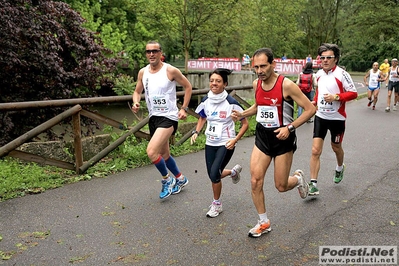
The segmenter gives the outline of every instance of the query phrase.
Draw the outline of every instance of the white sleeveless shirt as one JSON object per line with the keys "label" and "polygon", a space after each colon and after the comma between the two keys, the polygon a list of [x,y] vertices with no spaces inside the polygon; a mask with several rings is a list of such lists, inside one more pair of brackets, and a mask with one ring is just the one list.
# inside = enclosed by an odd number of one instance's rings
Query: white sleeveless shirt
{"label": "white sleeveless shirt", "polygon": [[389,77],[389,81],[396,82],[398,82],[399,81],[398,68],[397,66],[395,69],[392,69],[392,67],[390,68]]}
{"label": "white sleeveless shirt", "polygon": [[379,79],[381,75],[380,70],[377,70],[377,72],[374,72],[372,68],[369,73],[369,88],[375,89],[373,88],[379,88],[380,85],[378,79]]}
{"label": "white sleeveless shirt", "polygon": [[175,121],[178,121],[178,113],[176,93],[176,81],[170,81],[167,76],[167,67],[170,65],[164,62],[162,68],[158,72],[154,73],[150,73],[149,69],[150,65],[147,65],[144,70],[142,82],[144,87],[145,95],[147,106],[149,112],[149,116],[163,116]]}

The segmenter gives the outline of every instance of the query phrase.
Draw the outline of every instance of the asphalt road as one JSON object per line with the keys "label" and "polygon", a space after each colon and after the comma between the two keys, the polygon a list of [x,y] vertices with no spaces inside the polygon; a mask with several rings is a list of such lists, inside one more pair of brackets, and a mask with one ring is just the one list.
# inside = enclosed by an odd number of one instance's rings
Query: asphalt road
{"label": "asphalt road", "polygon": [[[161,186],[157,170],[151,165],[104,178],[76,183],[35,195],[30,195],[0,203],[0,265],[224,265],[319,265],[319,246],[355,245],[376,246],[382,245],[397,246],[399,238],[399,163],[398,159],[399,121],[399,112],[385,113],[386,90],[382,89],[376,111],[367,108],[367,98],[347,103],[348,118],[344,142],[346,170],[344,180],[337,186],[332,180],[336,162],[330,146],[326,143],[321,159],[319,183],[320,196],[301,200],[296,189],[285,193],[279,193],[274,187],[272,166],[266,175],[265,191],[267,211],[272,224],[272,232],[257,239],[247,237],[248,230],[256,224],[258,217],[250,196],[249,158],[254,142],[253,136],[240,141],[229,166],[239,163],[243,166],[241,182],[235,185],[229,180],[223,180],[223,193],[222,198],[224,211],[219,217],[211,219],[205,216],[212,199],[211,186],[206,173],[203,151],[175,158],[177,163],[190,182],[183,191],[162,201],[158,197]],[[292,169],[302,168],[307,176],[309,169],[313,124],[306,124],[297,129],[298,149],[295,154]]]}

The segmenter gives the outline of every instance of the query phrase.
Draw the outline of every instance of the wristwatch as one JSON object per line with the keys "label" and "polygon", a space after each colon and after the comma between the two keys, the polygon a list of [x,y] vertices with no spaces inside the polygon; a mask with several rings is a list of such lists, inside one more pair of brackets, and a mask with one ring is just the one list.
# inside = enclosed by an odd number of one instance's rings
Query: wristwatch
{"label": "wristwatch", "polygon": [[197,134],[198,136],[199,132],[195,130],[194,129],[191,133],[193,134],[191,135]]}
{"label": "wristwatch", "polygon": [[189,107],[188,109],[188,107],[183,107],[180,109],[182,109],[186,112],[188,112]]}
{"label": "wristwatch", "polygon": [[334,100],[339,101],[340,99],[339,95],[337,93],[334,98]]}
{"label": "wristwatch", "polygon": [[288,124],[287,127],[290,133],[294,132],[295,131],[295,127],[291,124]]}

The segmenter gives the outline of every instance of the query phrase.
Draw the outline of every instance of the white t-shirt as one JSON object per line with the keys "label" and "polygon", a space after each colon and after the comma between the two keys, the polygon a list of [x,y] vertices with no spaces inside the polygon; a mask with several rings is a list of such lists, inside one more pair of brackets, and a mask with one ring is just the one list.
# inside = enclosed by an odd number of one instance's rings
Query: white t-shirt
{"label": "white t-shirt", "polygon": [[199,105],[194,112],[198,113],[202,117],[207,119],[207,124],[205,130],[206,140],[206,144],[210,146],[221,146],[225,145],[228,140],[236,136],[235,127],[235,123],[231,117],[232,110],[238,110],[239,112],[243,112],[243,109],[237,101],[225,91],[223,92],[228,95],[222,99],[215,100],[208,96],[213,94],[210,90],[207,96],[204,97]]}

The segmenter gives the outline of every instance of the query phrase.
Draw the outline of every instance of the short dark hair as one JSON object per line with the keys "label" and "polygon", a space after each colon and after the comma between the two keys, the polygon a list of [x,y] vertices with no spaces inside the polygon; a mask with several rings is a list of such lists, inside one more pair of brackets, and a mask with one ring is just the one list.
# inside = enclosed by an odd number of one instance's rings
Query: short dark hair
{"label": "short dark hair", "polygon": [[159,45],[159,49],[162,50],[161,44],[159,42],[155,41],[150,41],[146,43],[149,44],[158,44]]}
{"label": "short dark hair", "polygon": [[271,64],[274,60],[274,56],[272,51],[271,48],[261,48],[257,50],[256,50],[254,54],[253,53],[253,57],[257,56],[261,54],[265,54],[268,58],[268,64],[269,62]]}
{"label": "short dark hair", "polygon": [[213,70],[213,71],[209,73],[209,79],[213,74],[217,74],[221,76],[223,80],[224,83],[228,83],[228,75],[229,75],[234,71],[232,70],[231,70],[223,68],[217,68]]}
{"label": "short dark hair", "polygon": [[338,46],[339,45],[327,43],[323,43],[318,49],[318,55],[322,56],[321,55],[322,53],[326,51],[333,51],[336,61],[337,66],[338,65],[340,57],[340,50]]}
{"label": "short dark hair", "polygon": [[307,71],[312,70],[313,70],[313,63],[311,62],[307,62],[303,68],[303,71],[309,70]]}

